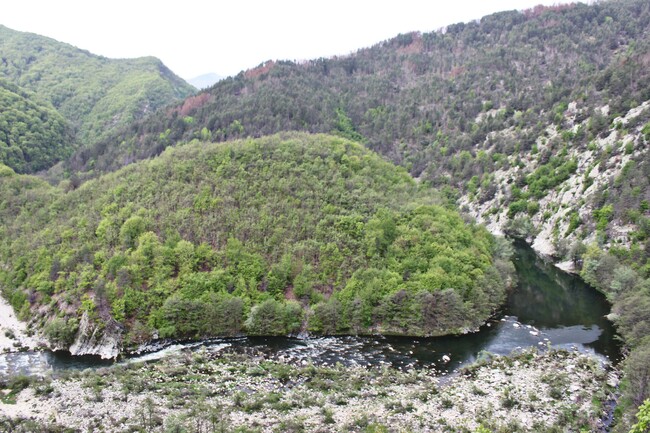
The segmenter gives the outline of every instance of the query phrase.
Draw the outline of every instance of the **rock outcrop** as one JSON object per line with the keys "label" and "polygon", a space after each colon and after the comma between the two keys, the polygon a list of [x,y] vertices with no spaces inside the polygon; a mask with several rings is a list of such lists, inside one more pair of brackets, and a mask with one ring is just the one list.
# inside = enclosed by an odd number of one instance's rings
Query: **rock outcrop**
{"label": "rock outcrop", "polygon": [[[590,117],[578,122],[575,115],[581,111],[575,103],[570,104],[564,115],[564,125],[570,129],[563,131],[554,125],[547,128],[544,135],[536,139],[535,150],[520,160],[518,155],[510,155],[508,162],[509,168],[493,172],[496,192],[489,200],[479,201],[480,192],[475,194],[467,193],[460,198],[460,206],[479,222],[484,223],[493,234],[502,234],[511,230],[515,219],[526,220],[524,235],[535,251],[542,255],[566,261],[571,246],[579,242],[586,244],[599,241],[606,250],[614,245],[627,248],[631,247],[631,235],[636,227],[614,219],[607,226],[606,232],[599,239],[594,214],[598,207],[596,203],[621,174],[628,163],[646,158],[648,150],[642,130],[644,124],[628,127],[631,120],[650,111],[650,101],[646,101],[613,121],[609,130],[589,142],[585,139],[566,147],[565,161],[575,160],[576,168],[566,180],[547,190],[543,198],[530,197],[529,201],[536,203],[537,209],[533,212],[524,210],[512,216],[506,204],[512,199],[512,192],[517,180],[532,173],[543,164],[543,155],[552,140],[567,140],[561,134],[576,134],[589,128]],[[511,130],[493,132],[487,141],[476,148],[488,150],[489,143],[507,137]],[[521,192],[528,193],[529,185],[522,185]],[[604,114],[608,111],[607,106],[599,108]],[[566,262],[563,268],[570,270]]]}
{"label": "rock outcrop", "polygon": [[113,320],[106,321],[99,324],[91,320],[87,312],[84,312],[80,323],[78,332],[74,342],[69,349],[72,355],[98,355],[103,359],[110,359],[117,358],[121,351],[122,335],[122,331],[118,323]]}

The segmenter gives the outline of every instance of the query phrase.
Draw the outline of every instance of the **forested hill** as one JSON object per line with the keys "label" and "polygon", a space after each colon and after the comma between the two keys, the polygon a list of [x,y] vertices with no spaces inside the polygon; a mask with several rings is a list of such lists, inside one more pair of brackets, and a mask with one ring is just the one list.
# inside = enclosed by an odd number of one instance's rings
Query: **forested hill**
{"label": "forested hill", "polygon": [[[78,145],[88,145],[176,100],[183,99],[196,90],[174,74],[157,59],[152,57],[133,59],[108,59],[43,36],[15,31],[0,25],[0,77],[37,95],[40,99],[49,103],[73,126],[76,134],[75,141]],[[60,159],[66,155],[51,151],[49,158],[55,155]]]}
{"label": "forested hill", "polygon": [[0,163],[4,163],[19,172],[33,172],[51,167],[57,161],[70,155],[74,149],[72,141],[72,129],[66,120],[48,103],[39,99],[32,93],[24,90],[0,78]]}
{"label": "forested hill", "polygon": [[99,336],[113,339],[108,351],[119,350],[124,333],[127,343],[138,343],[154,337],[190,337],[240,334],[282,335],[307,329],[319,333],[368,333],[436,335],[474,329],[500,306],[513,277],[508,248],[493,239],[484,228],[466,224],[458,214],[435,204],[440,200],[430,188],[418,186],[407,173],[358,144],[339,137],[294,134],[218,144],[195,143],[169,150],[156,159],[135,164],[66,192],[66,187],[52,187],[35,177],[15,174],[5,166],[0,172],[0,270],[0,282],[14,308],[37,329],[42,329],[54,344],[72,348],[75,353],[88,344],[107,345]]}
{"label": "forested hill", "polygon": [[[622,242],[622,246],[643,246],[648,236],[647,203],[649,199],[647,139],[650,135],[650,111],[644,101],[650,100],[650,33],[650,4],[644,0],[621,0],[498,13],[474,22],[451,25],[441,32],[405,34],[347,56],[299,63],[267,61],[258,67],[222,81],[210,89],[132,125],[91,148],[81,150],[70,160],[69,169],[91,176],[161,152],[167,146],[192,139],[221,141],[246,136],[259,136],[282,130],[333,132],[359,141],[408,169],[411,174],[458,197],[476,217],[504,230],[530,237],[542,231],[540,251],[568,258],[571,245],[601,231],[603,242]],[[569,191],[565,198],[552,194]],[[556,208],[558,200],[565,208]]]}

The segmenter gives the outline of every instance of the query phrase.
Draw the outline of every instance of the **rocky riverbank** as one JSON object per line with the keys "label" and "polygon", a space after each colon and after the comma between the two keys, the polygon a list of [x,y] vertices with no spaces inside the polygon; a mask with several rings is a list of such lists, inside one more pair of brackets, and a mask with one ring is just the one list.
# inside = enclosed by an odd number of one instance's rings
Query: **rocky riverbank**
{"label": "rocky riverbank", "polygon": [[434,372],[425,369],[406,371],[384,368],[319,367],[307,364],[294,365],[266,359],[262,356],[199,352],[179,354],[156,363],[142,363],[77,373],[56,380],[33,383],[15,395],[15,404],[0,404],[0,427],[32,423],[47,425],[56,432],[56,425],[78,431],[124,432],[129,431],[260,431],[264,432],[287,431],[403,431],[426,432],[449,431],[476,431],[483,427],[496,431],[549,431],[555,427],[563,431],[597,431],[609,391],[608,374],[598,361],[586,355],[563,351],[538,352],[529,350],[509,357],[490,357],[462,370],[460,374],[443,383]]}
{"label": "rocky riverbank", "polygon": [[41,346],[45,347],[46,343],[41,339],[27,334],[26,324],[18,319],[11,305],[0,295],[0,352],[14,352],[23,349],[28,349],[33,350]]}

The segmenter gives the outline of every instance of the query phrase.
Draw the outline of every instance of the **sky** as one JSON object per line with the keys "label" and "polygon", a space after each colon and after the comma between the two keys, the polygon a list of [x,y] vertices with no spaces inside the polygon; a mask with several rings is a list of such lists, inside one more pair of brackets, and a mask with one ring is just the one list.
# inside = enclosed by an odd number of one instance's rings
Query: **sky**
{"label": "sky", "polygon": [[206,73],[216,73],[222,76],[234,75],[268,60],[290,60],[297,61],[348,54],[403,33],[414,31],[429,32],[457,22],[467,22],[498,11],[530,8],[538,4],[551,5],[566,2],[566,0],[454,0],[450,1],[428,0],[372,1],[362,0],[241,0],[233,1],[211,0],[159,1],[143,0],[4,0],[0,12],[0,24],[12,29],[40,34],[110,58],[128,58],[144,56],[156,56],[178,75],[187,79]]}

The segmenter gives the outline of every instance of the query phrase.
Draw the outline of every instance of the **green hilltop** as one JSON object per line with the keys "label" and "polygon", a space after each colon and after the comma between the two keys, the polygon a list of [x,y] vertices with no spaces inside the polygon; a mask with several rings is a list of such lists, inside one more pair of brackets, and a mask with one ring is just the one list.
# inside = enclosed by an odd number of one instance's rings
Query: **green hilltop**
{"label": "green hilltop", "polygon": [[413,335],[441,335],[476,328],[500,306],[513,275],[506,248],[501,248],[484,228],[466,224],[457,213],[442,206],[437,195],[428,188],[418,186],[403,169],[394,166],[358,144],[342,138],[323,135],[289,134],[218,144],[201,143],[170,149],[158,157],[88,182],[72,192],[5,169],[0,180],[2,236],[0,251],[5,267],[2,276],[6,295],[20,315],[65,348],[72,343],[83,314],[98,326],[112,323],[125,330],[127,344],[145,341],[156,335],[166,337],[197,337],[240,334],[283,335],[308,330],[318,333],[375,333]]}
{"label": "green hilltop", "polygon": [[[69,124],[74,135],[71,139],[67,137],[65,145],[67,149],[77,148],[93,144],[111,133],[174,101],[182,99],[193,93],[195,89],[170,71],[160,60],[152,57],[132,59],[110,59],[95,55],[67,44],[34,34],[15,31],[0,25],[0,77],[29,92],[35,94],[41,102],[53,106]],[[13,167],[22,171],[49,168],[41,163],[65,159],[70,152],[61,152],[59,147],[48,149],[50,142],[47,137],[35,143],[26,139],[25,146],[38,146],[45,155],[40,158],[40,164],[25,164]],[[9,158],[5,163],[14,163]]]}

